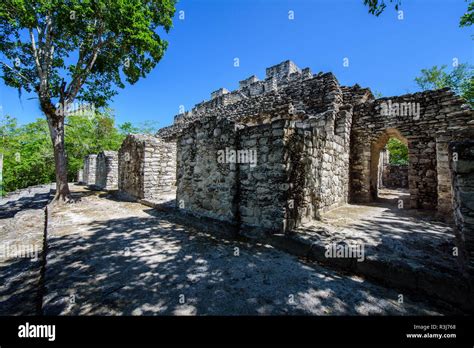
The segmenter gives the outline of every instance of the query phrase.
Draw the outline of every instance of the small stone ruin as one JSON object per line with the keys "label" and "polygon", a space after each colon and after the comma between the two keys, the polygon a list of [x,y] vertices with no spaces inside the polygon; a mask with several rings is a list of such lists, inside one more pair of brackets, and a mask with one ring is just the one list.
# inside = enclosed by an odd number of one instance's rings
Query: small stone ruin
{"label": "small stone ruin", "polygon": [[465,251],[463,256],[467,265],[467,270],[470,274],[471,279],[474,279],[474,142],[472,139],[461,142],[454,142],[449,145],[449,157],[453,174],[452,179],[454,191],[453,201],[454,207],[454,217],[457,227],[456,232],[458,233],[457,238],[461,245],[461,252]]}
{"label": "small stone ruin", "polygon": [[83,183],[89,186],[95,186],[96,184],[96,177],[97,159],[97,155],[95,154],[90,154],[86,156],[85,157],[84,161],[83,176]]}
{"label": "small stone ruin", "polygon": [[176,189],[176,144],[173,142],[168,142],[153,136],[145,135],[131,134],[126,137],[119,151],[118,186],[121,193],[129,198],[146,200],[151,201],[160,201],[169,195],[174,196]]}
{"label": "small stone ruin", "polygon": [[115,151],[101,151],[97,156],[96,182],[96,186],[100,189],[105,190],[118,190],[118,153]]}

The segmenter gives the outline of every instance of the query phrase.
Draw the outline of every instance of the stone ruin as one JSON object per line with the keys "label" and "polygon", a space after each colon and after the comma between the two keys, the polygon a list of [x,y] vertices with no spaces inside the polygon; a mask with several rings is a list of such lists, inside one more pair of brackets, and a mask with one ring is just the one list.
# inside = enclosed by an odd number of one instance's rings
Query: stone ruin
{"label": "stone ruin", "polygon": [[168,142],[153,136],[145,135],[131,134],[126,137],[119,151],[118,179],[118,186],[120,193],[132,199],[138,199],[150,201],[160,201],[167,197],[175,195],[176,187],[176,144],[173,142]]}
{"label": "stone ruin", "polygon": [[380,155],[378,169],[378,188],[382,187],[392,189],[408,189],[408,165],[402,164],[390,164],[390,155],[388,150],[389,149],[385,148],[381,150]]}
{"label": "stone ruin", "polygon": [[118,190],[118,153],[115,151],[102,151],[97,155],[96,176],[96,185],[99,189],[108,190]]}
{"label": "stone ruin", "polygon": [[103,151],[98,154],[90,154],[85,156],[83,169],[78,170],[77,182],[80,184],[84,184],[93,189],[108,190],[117,190],[118,186],[117,184],[118,180],[118,154],[114,151]]}
{"label": "stone ruin", "polygon": [[77,182],[78,184],[82,184],[86,183],[84,181],[84,171],[85,170],[81,169],[78,171],[77,178]]}
{"label": "stone ruin", "polygon": [[449,143],[448,153],[449,161],[453,175],[452,176],[453,198],[454,218],[457,227],[456,231],[458,240],[461,246],[461,255],[464,259],[470,278],[474,280],[474,145],[473,136],[470,140]]}
{"label": "stone ruin", "polygon": [[86,185],[91,186],[95,186],[96,184],[96,177],[97,159],[97,155],[95,154],[90,154],[86,156],[85,156],[84,160],[83,177],[83,183]]}
{"label": "stone ruin", "polygon": [[[376,99],[368,88],[341,86],[332,73],[312,74],[309,68],[300,69],[290,60],[266,69],[264,81],[252,76],[239,82],[239,89],[232,91],[222,88],[212,92],[210,100],[199,103],[189,111],[175,116],[173,125],[161,129],[156,136],[128,135],[119,152],[118,187],[121,192],[135,199],[157,200],[164,194],[176,193],[176,206],[181,212],[224,221],[253,236],[266,232],[289,232],[307,221],[320,218],[321,213],[348,203],[372,202],[376,199],[380,182],[380,154],[390,137],[394,137],[408,145],[409,165],[401,174],[409,192],[409,208],[433,209],[448,219],[454,217],[459,227],[458,239],[465,241],[468,257],[473,257],[472,175],[451,167],[455,149],[467,156],[463,147],[453,147],[453,143],[474,140],[474,112],[464,101],[448,89],[443,89]],[[88,174],[85,165],[84,178]]]}
{"label": "stone ruin", "polygon": [[[329,73],[313,75],[308,68],[302,70],[289,60],[267,69],[265,80],[261,81],[255,76],[239,82],[239,90],[230,92],[224,88],[212,93],[211,100],[198,104],[190,111],[176,116],[174,124],[157,132],[161,138],[177,140],[177,200],[182,210],[196,215],[210,217],[243,226],[251,226],[274,231],[288,231],[305,221],[318,218],[323,212],[349,202],[372,202],[377,196],[379,155],[391,136],[407,144],[409,153],[408,184],[410,195],[410,207],[435,209],[446,215],[452,215],[452,195],[448,156],[448,143],[460,139],[460,131],[464,129],[472,131],[474,126],[473,112],[464,101],[447,89],[376,99],[368,88],[341,86],[333,74]],[[254,153],[256,158],[255,166],[248,160]],[[218,155],[225,152],[224,160]]]}

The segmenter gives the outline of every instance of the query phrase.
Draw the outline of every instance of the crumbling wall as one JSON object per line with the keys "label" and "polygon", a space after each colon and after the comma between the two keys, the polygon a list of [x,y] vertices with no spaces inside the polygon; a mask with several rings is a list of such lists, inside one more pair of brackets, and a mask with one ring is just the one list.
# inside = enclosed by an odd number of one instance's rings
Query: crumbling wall
{"label": "crumbling wall", "polygon": [[[451,194],[449,172],[445,169],[448,165],[446,146],[442,152],[442,147],[437,145],[437,139],[449,130],[469,127],[469,123],[473,118],[473,112],[464,100],[455,95],[448,89],[437,90],[394,97],[377,99],[369,96],[362,102],[352,101],[354,106],[354,114],[351,141],[351,202],[369,202],[377,196],[377,180],[374,176],[375,159],[379,160],[377,153],[390,137],[394,136],[406,140],[408,144],[409,160],[409,166],[408,173],[409,177],[410,207],[415,208],[423,208],[434,209],[438,206],[450,206]],[[353,93],[359,98],[364,98],[359,89],[354,89]],[[455,139],[449,136],[445,143]]]}
{"label": "crumbling wall", "polygon": [[276,120],[270,123],[246,127],[239,132],[238,143],[238,149],[250,154],[254,151],[255,161],[247,161],[238,165],[238,206],[242,227],[262,227],[266,229],[279,231],[284,230],[285,212],[289,190],[289,179],[287,174],[288,166],[288,158],[285,145],[285,136],[288,120]]}
{"label": "crumbling wall", "polygon": [[175,141],[168,141],[160,140],[158,150],[160,159],[157,174],[156,190],[159,197],[175,195],[176,193],[176,182],[177,160],[177,146]]}
{"label": "crumbling wall", "polygon": [[457,227],[456,231],[457,235],[458,244],[461,248],[461,257],[463,257],[472,280],[474,280],[474,139],[469,141],[459,142],[452,142],[449,146],[449,157],[452,170],[452,180],[454,219]]}
{"label": "crumbling wall", "polygon": [[[465,102],[448,90],[431,91],[390,98],[375,99],[371,92],[356,85],[352,87],[342,87],[331,73],[313,75],[309,69],[300,69],[289,60],[267,69],[264,81],[252,76],[239,82],[239,89],[232,91],[221,88],[211,94],[211,99],[197,104],[192,110],[176,116],[174,124],[159,131],[158,135],[166,139],[178,139],[177,186],[178,207],[193,214],[232,222],[242,227],[251,226],[274,231],[287,231],[307,220],[319,218],[321,213],[348,202],[349,198],[354,202],[369,202],[376,196],[379,179],[377,172],[380,151],[392,135],[408,145],[410,161],[408,172],[411,203],[413,207],[432,208],[448,201],[450,192],[440,194],[449,181],[443,170],[447,163],[447,145],[439,146],[441,134],[458,127],[467,127],[474,115]],[[217,152],[227,149],[238,151],[255,151],[257,163],[220,163]],[[391,103],[399,105],[400,114],[394,114]],[[415,114],[403,114],[413,104]]]}
{"label": "crumbling wall", "polygon": [[225,161],[219,161],[219,154],[227,149],[235,149],[236,143],[235,123],[226,120],[218,121],[216,117],[211,117],[202,122],[197,122],[180,136],[178,141],[177,162],[177,206],[185,212],[229,222],[236,222],[236,204],[235,200],[237,179],[236,178],[237,173],[236,164]]}
{"label": "crumbling wall", "polygon": [[[191,113],[178,118],[173,126],[160,130],[159,134],[168,137],[178,136],[178,203],[180,208],[194,214],[233,222],[243,227],[255,227],[275,231],[288,231],[305,220],[319,216],[320,212],[347,202],[348,190],[349,148],[352,106],[343,104],[343,93],[333,74],[321,74],[314,76],[306,69],[300,70],[292,62],[284,62],[277,66],[267,69],[267,78],[261,82],[254,76],[240,82],[240,90],[232,92],[221,90],[214,92],[212,101],[199,104]],[[220,163],[216,158],[216,151],[230,149],[249,155],[255,153],[256,163]],[[227,104],[225,98],[237,92],[246,97]],[[261,87],[261,94],[250,91],[257,85]]]}
{"label": "crumbling wall", "polygon": [[85,170],[81,169],[78,171],[77,178],[77,183],[79,184],[83,184],[84,182],[84,171]]}
{"label": "crumbling wall", "polygon": [[135,199],[142,199],[154,201],[163,199],[163,194],[172,194],[175,190],[175,183],[176,173],[174,164],[176,156],[176,146],[172,141],[168,142],[153,136],[134,134],[129,134],[122,144],[118,156],[119,160],[118,171],[118,187],[122,194]]}
{"label": "crumbling wall", "polygon": [[382,185],[387,188],[408,188],[408,165],[403,165],[387,164],[382,167]]}
{"label": "crumbling wall", "polygon": [[103,151],[98,154],[97,158],[96,181],[96,186],[102,189],[109,190],[114,190],[118,189],[118,152],[114,151]]}
{"label": "crumbling wall", "polygon": [[91,186],[95,186],[96,184],[96,175],[97,159],[97,155],[95,154],[90,154],[84,157],[84,183],[87,185]]}

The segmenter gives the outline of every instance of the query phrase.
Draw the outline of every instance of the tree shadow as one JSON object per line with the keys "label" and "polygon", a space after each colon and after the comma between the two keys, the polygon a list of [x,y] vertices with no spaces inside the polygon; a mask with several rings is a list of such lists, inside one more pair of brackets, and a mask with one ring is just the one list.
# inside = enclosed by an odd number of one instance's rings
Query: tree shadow
{"label": "tree shadow", "polygon": [[46,289],[43,310],[46,315],[263,315],[290,314],[337,315],[382,314],[435,314],[435,310],[424,304],[397,304],[397,292],[354,278],[345,276],[318,266],[304,264],[294,257],[265,245],[253,245],[217,234],[205,232],[173,222],[171,213],[163,213],[150,210],[150,217],[132,217],[87,223],[87,232],[75,233],[63,236],[50,236],[46,275],[45,279]]}
{"label": "tree shadow", "polygon": [[13,259],[2,262],[0,268],[0,315],[37,315],[38,293],[38,288],[40,276],[40,260],[41,254],[39,258],[34,260],[25,258]]}
{"label": "tree shadow", "polygon": [[54,196],[56,190],[50,190],[49,192],[41,193],[37,193],[32,196],[25,196],[18,199],[10,200],[5,203],[0,205],[0,219],[5,219],[14,217],[14,215],[20,211],[28,209],[43,209],[51,200]]}

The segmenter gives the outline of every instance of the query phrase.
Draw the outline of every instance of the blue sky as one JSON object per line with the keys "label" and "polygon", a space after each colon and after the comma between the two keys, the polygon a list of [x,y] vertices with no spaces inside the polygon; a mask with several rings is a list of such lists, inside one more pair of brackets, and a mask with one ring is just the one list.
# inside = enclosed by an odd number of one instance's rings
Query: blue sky
{"label": "blue sky", "polygon": [[[292,60],[301,68],[310,67],[314,73],[332,71],[343,85],[352,85],[356,83],[388,96],[418,91],[413,80],[424,67],[446,64],[450,67],[455,57],[461,62],[473,63],[474,51],[472,29],[458,28],[459,19],[466,10],[468,4],[463,0],[402,0],[403,20],[398,20],[398,14],[391,6],[379,17],[370,16],[360,0],[183,0],[178,3],[173,29],[164,38],[169,41],[169,47],[163,59],[146,78],[120,91],[111,103],[118,123],[128,121],[139,123],[148,120],[157,120],[160,126],[170,125],[181,104],[187,110],[200,101],[209,99],[211,92],[221,87],[231,90],[238,88],[238,81],[255,74],[262,80],[265,76],[265,68],[288,59]],[[22,124],[42,116],[35,99],[29,100],[30,95],[23,93],[20,101],[17,91],[5,86],[0,81],[0,115],[7,114],[17,117]],[[343,67],[343,58],[349,58],[349,67]],[[177,18],[182,9],[185,15],[184,21]],[[239,58],[240,66],[234,68],[234,58]],[[288,18],[288,11],[294,11],[294,20]]]}

